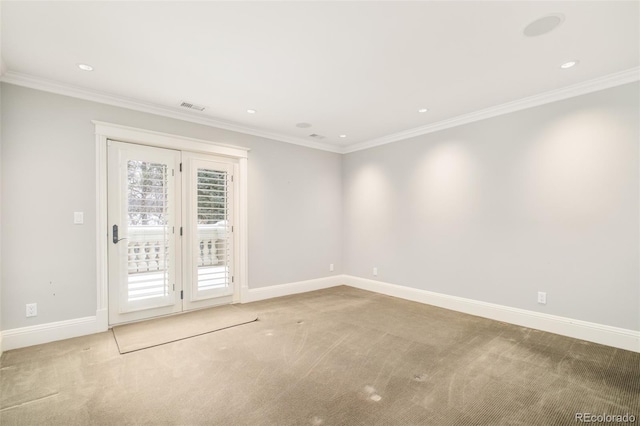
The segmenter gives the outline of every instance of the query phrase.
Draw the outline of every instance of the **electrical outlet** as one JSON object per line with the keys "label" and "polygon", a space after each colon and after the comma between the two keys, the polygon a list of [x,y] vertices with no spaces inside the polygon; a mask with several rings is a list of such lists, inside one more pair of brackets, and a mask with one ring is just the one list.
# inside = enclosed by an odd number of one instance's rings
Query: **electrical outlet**
{"label": "electrical outlet", "polygon": [[537,299],[539,304],[546,304],[546,292],[538,292],[538,299]]}
{"label": "electrical outlet", "polygon": [[330,264],[329,267],[329,271],[332,272],[334,271],[334,264]]}
{"label": "electrical outlet", "polygon": [[26,304],[26,317],[33,317],[37,316],[37,303],[33,303],[29,304]]}
{"label": "electrical outlet", "polygon": [[84,217],[83,212],[74,212],[74,224],[83,224],[84,222]]}
{"label": "electrical outlet", "polygon": [[373,267],[373,276],[377,276],[378,274],[378,269],[377,267]]}

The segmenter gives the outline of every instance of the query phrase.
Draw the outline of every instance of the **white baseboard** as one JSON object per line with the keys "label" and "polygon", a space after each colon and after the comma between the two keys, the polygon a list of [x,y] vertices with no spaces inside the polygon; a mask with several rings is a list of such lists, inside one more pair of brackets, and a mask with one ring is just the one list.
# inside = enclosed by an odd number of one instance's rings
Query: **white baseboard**
{"label": "white baseboard", "polygon": [[1,332],[0,337],[2,351],[14,349],[46,343],[106,331],[105,325],[106,309],[97,311],[95,316],[86,317],[20,328],[5,330]]}
{"label": "white baseboard", "polygon": [[632,330],[609,326],[521,309],[432,292],[343,274],[343,283],[352,287],[413,301],[436,306],[473,315],[575,338],[636,352],[640,352],[640,332]]}
{"label": "white baseboard", "polygon": [[[30,346],[106,331],[108,327],[108,309],[101,309],[96,312],[96,316],[87,317],[7,330],[0,332],[0,352]],[[241,302],[245,303],[306,292],[342,285],[342,275],[334,276],[253,289],[241,289]]]}
{"label": "white baseboard", "polygon": [[[253,289],[242,289],[242,303],[251,302],[301,293],[343,285],[461,312],[500,321],[632,351],[640,352],[640,332],[636,331],[531,311],[438,293],[347,275],[338,275],[329,277]],[[101,309],[93,316],[2,331],[0,335],[0,349],[4,351],[106,331],[107,327],[107,309]]]}
{"label": "white baseboard", "polygon": [[260,288],[250,289],[243,289],[241,299],[241,303],[246,303],[273,298],[301,293],[323,289],[336,286],[343,285],[344,283],[343,275],[338,275],[327,277],[297,282],[288,283]]}

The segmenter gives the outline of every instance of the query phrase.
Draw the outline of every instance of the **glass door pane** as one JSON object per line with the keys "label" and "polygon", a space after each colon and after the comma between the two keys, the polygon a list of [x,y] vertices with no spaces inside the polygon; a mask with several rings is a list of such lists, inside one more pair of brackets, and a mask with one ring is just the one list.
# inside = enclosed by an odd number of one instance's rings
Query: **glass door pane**
{"label": "glass door pane", "polygon": [[208,157],[192,154],[186,157],[186,194],[188,199],[186,215],[187,235],[185,259],[190,259],[190,271],[186,271],[186,286],[189,291],[185,301],[188,309],[206,306],[207,304],[224,303],[220,298],[233,295],[233,228],[231,211],[233,203],[232,165],[212,160]]}
{"label": "glass door pane", "polygon": [[170,291],[169,272],[170,260],[169,231],[168,225],[171,213],[168,200],[168,169],[166,164],[147,162],[139,160],[128,160],[127,165],[127,207],[128,237],[126,241],[128,260],[127,293],[127,303],[158,298],[165,298]]}
{"label": "glass door pane", "polygon": [[197,292],[200,293],[209,290],[221,290],[229,287],[229,233],[227,216],[228,180],[227,172],[203,168],[197,168],[197,234],[198,253],[197,266],[198,270],[197,277]]}

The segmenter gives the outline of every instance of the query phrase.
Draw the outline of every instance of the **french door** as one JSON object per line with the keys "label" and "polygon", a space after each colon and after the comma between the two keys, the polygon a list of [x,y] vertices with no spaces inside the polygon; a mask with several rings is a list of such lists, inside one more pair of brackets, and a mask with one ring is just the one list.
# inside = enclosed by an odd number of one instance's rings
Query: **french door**
{"label": "french door", "polygon": [[109,324],[116,324],[220,304],[232,302],[235,294],[233,273],[234,263],[233,212],[234,206],[233,161],[211,156],[109,140],[108,145],[108,160],[109,286]]}
{"label": "french door", "polygon": [[184,198],[184,207],[185,219],[183,276],[184,292],[183,306],[185,310],[232,302],[235,288],[233,272],[235,264],[233,230],[234,204],[233,177],[234,164],[222,162],[221,158],[191,153],[183,153],[185,188],[188,188]]}

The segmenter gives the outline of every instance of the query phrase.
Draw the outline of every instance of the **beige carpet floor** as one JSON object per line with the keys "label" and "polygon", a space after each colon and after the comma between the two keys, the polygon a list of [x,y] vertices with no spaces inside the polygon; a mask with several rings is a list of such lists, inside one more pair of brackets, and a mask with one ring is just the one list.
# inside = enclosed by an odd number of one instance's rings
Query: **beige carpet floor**
{"label": "beige carpet floor", "polygon": [[227,328],[242,325],[258,320],[256,313],[233,305],[226,305],[170,316],[113,327],[112,330],[118,346],[119,352],[123,354],[204,334]]}
{"label": "beige carpet floor", "polygon": [[345,287],[330,289],[238,306],[259,315],[260,321],[121,355],[110,332],[6,352],[1,359],[0,425],[11,425],[565,425],[575,425],[575,413],[633,414],[640,417],[640,354],[506,324]]}

